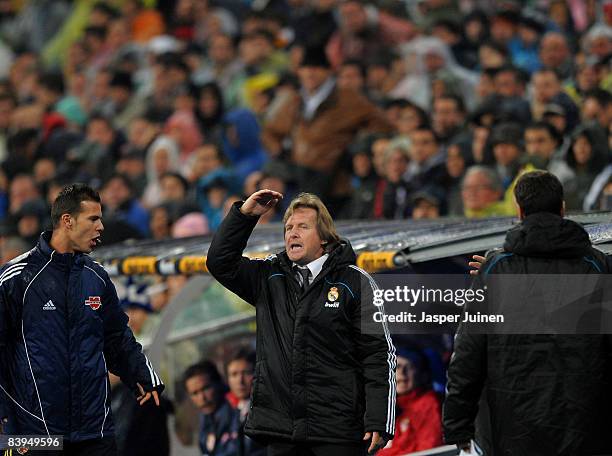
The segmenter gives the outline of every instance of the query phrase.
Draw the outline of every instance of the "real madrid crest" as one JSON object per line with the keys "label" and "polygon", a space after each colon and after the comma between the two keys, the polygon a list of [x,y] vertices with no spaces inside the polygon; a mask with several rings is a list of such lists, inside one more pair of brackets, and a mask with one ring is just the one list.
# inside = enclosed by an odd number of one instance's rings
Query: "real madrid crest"
{"label": "real madrid crest", "polygon": [[332,302],[336,301],[339,297],[339,293],[337,288],[335,287],[331,287],[328,293],[327,297],[330,302]]}

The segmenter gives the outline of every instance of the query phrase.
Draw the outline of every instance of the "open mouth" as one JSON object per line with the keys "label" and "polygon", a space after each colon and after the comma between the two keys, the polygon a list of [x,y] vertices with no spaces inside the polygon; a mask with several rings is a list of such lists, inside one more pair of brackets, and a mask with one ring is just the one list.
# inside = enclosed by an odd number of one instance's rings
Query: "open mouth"
{"label": "open mouth", "polygon": [[289,246],[289,248],[290,252],[294,253],[301,252],[303,249],[303,245],[299,243],[291,243]]}
{"label": "open mouth", "polygon": [[101,244],[102,241],[101,240],[100,236],[98,236],[90,240],[90,245],[92,248],[97,246]]}

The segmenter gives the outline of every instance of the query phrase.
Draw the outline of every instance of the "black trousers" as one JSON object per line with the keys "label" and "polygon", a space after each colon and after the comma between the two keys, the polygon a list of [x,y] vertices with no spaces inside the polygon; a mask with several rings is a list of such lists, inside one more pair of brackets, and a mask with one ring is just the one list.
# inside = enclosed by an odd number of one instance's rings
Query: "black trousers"
{"label": "black trousers", "polygon": [[303,443],[271,442],[267,448],[267,456],[365,456],[367,453],[367,446],[369,442],[350,444],[310,443]]}
{"label": "black trousers", "polygon": [[[112,436],[99,439],[88,440],[79,442],[72,442],[64,441],[63,451],[44,451],[28,452],[40,456],[117,456],[117,448],[114,436]],[[17,451],[13,451],[14,456],[18,455]]]}

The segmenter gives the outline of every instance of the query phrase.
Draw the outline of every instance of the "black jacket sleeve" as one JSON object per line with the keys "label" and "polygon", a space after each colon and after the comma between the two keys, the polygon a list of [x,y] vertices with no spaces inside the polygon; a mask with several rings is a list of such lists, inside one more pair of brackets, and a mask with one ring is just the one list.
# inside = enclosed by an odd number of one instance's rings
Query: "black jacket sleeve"
{"label": "black jacket sleeve", "polygon": [[135,394],[139,394],[137,383],[140,383],[145,391],[163,391],[164,385],[148,359],[142,351],[142,347],[136,340],[128,324],[128,317],[120,307],[115,287],[107,276],[106,280],[106,290],[102,308],[102,316],[104,323],[104,354],[108,370],[119,377]]}
{"label": "black jacket sleeve", "polygon": [[380,432],[387,440],[392,439],[395,432],[396,392],[396,383],[395,376],[396,360],[395,349],[386,323],[375,323],[374,316],[375,312],[384,312],[384,308],[374,305],[374,293],[378,286],[372,277],[363,270],[350,266],[360,272],[360,280],[354,288],[359,291],[356,298],[356,304],[352,324],[356,342],[357,354],[362,364],[362,372],[364,383],[366,406],[364,428],[366,432]]}
{"label": "black jacket sleeve", "polygon": [[[487,373],[487,335],[468,332],[461,322],[455,336],[454,349],[450,362],[447,375],[447,385],[446,396],[443,408],[443,425],[445,441],[450,444],[469,442],[475,436],[475,424],[479,403]],[[483,272],[488,262],[484,263],[474,283],[475,288],[483,288]]]}
{"label": "black jacket sleeve", "polygon": [[259,260],[252,260],[241,255],[250,236],[258,221],[258,217],[248,216],[239,211],[242,201],[233,205],[213,238],[208,251],[206,262],[209,272],[224,286],[250,304],[255,305],[260,291],[261,282],[267,262]]}

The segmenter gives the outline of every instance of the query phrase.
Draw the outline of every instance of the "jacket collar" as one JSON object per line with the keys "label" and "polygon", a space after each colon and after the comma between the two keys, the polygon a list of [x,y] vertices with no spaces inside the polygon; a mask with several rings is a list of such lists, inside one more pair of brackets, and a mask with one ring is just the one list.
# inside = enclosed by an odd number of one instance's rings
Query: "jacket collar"
{"label": "jacket collar", "polygon": [[41,233],[37,246],[38,250],[49,260],[59,263],[69,265],[73,263],[77,263],[79,264],[84,262],[85,255],[82,253],[68,253],[60,254],[50,246],[52,231],[48,230]]}

